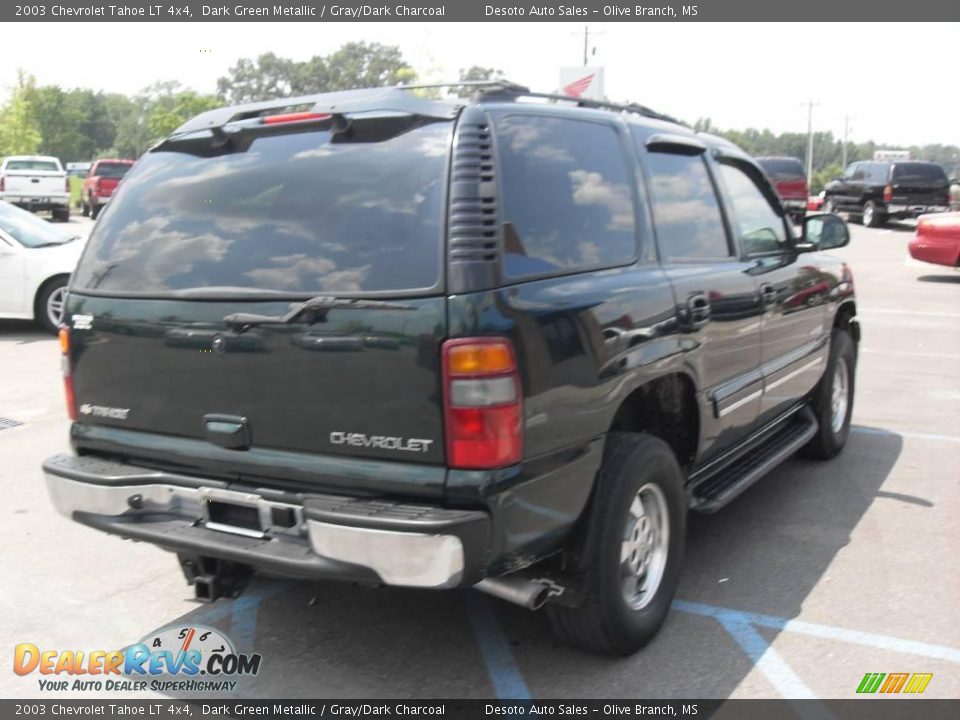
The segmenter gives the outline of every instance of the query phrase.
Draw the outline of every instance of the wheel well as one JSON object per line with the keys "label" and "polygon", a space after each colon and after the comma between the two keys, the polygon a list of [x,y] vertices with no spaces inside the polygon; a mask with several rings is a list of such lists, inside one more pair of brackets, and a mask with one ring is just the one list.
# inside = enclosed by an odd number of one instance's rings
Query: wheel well
{"label": "wheel well", "polygon": [[45,290],[49,285],[57,280],[62,279],[69,280],[70,274],[68,273],[60,273],[46,279],[38,288],[35,294],[33,306],[34,306],[34,317],[39,320],[43,311],[43,310],[40,306],[40,300]]}
{"label": "wheel well", "polygon": [[692,466],[697,454],[699,439],[699,415],[694,384],[686,375],[677,373],[652,380],[638,388],[626,397],[618,409],[610,429],[611,431],[632,432],[644,432],[664,440],[673,450],[681,466],[688,469]]}

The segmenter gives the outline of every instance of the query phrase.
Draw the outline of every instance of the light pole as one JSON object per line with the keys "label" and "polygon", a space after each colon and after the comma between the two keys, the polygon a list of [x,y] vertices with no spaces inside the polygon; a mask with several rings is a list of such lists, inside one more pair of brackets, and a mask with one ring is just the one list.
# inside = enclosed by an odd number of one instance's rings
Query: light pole
{"label": "light pole", "polygon": [[808,109],[808,138],[806,166],[808,182],[812,177],[813,155],[813,138],[812,115],[813,107],[820,104],[810,100],[805,103]]}

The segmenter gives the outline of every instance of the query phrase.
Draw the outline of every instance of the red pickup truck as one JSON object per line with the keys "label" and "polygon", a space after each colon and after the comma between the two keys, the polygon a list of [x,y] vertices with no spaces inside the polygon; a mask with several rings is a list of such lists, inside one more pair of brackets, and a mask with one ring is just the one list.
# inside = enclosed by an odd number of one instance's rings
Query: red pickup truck
{"label": "red pickup truck", "polygon": [[85,178],[81,193],[81,214],[96,219],[103,206],[110,198],[121,179],[134,164],[132,160],[110,159],[103,159],[94,162]]}

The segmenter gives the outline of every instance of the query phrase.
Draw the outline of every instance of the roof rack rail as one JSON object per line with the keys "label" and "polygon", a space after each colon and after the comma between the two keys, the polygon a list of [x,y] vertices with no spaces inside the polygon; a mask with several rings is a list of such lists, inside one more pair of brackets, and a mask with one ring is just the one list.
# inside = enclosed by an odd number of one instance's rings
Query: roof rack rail
{"label": "roof rack rail", "polygon": [[409,84],[392,86],[396,89],[407,90],[452,88],[458,87],[475,88],[482,90],[487,90],[488,93],[507,92],[521,94],[530,94],[529,88],[506,79],[487,80]]}
{"label": "roof rack rail", "polygon": [[647,117],[683,125],[685,124],[673,117],[656,111],[646,106],[636,103],[623,104],[552,93],[543,93],[526,91],[515,93],[519,96],[572,103],[579,107],[609,110],[619,112],[638,114]]}
{"label": "roof rack rail", "polygon": [[504,95],[515,98],[526,97],[572,103],[580,107],[609,110],[636,114],[651,118],[684,125],[681,121],[668,115],[660,113],[640,104],[634,103],[622,104],[558,94],[533,92],[527,87],[507,79],[449,82],[394,86],[398,89],[406,90],[462,87],[477,88],[477,99],[482,100],[501,99]]}

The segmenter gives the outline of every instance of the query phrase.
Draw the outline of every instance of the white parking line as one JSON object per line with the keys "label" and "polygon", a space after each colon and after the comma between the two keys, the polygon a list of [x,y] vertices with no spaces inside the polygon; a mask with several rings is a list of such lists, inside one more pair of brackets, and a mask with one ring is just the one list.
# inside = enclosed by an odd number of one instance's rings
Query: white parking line
{"label": "white parking line", "polygon": [[858,314],[870,314],[874,313],[881,314],[889,314],[908,315],[914,317],[927,317],[950,318],[960,318],[960,313],[949,313],[925,312],[910,310],[906,310],[883,308],[858,308]]}
{"label": "white parking line", "polygon": [[913,351],[882,350],[878,349],[861,347],[857,352],[882,355],[892,355],[916,357],[921,357],[960,360],[960,354],[938,353],[931,352]]}

